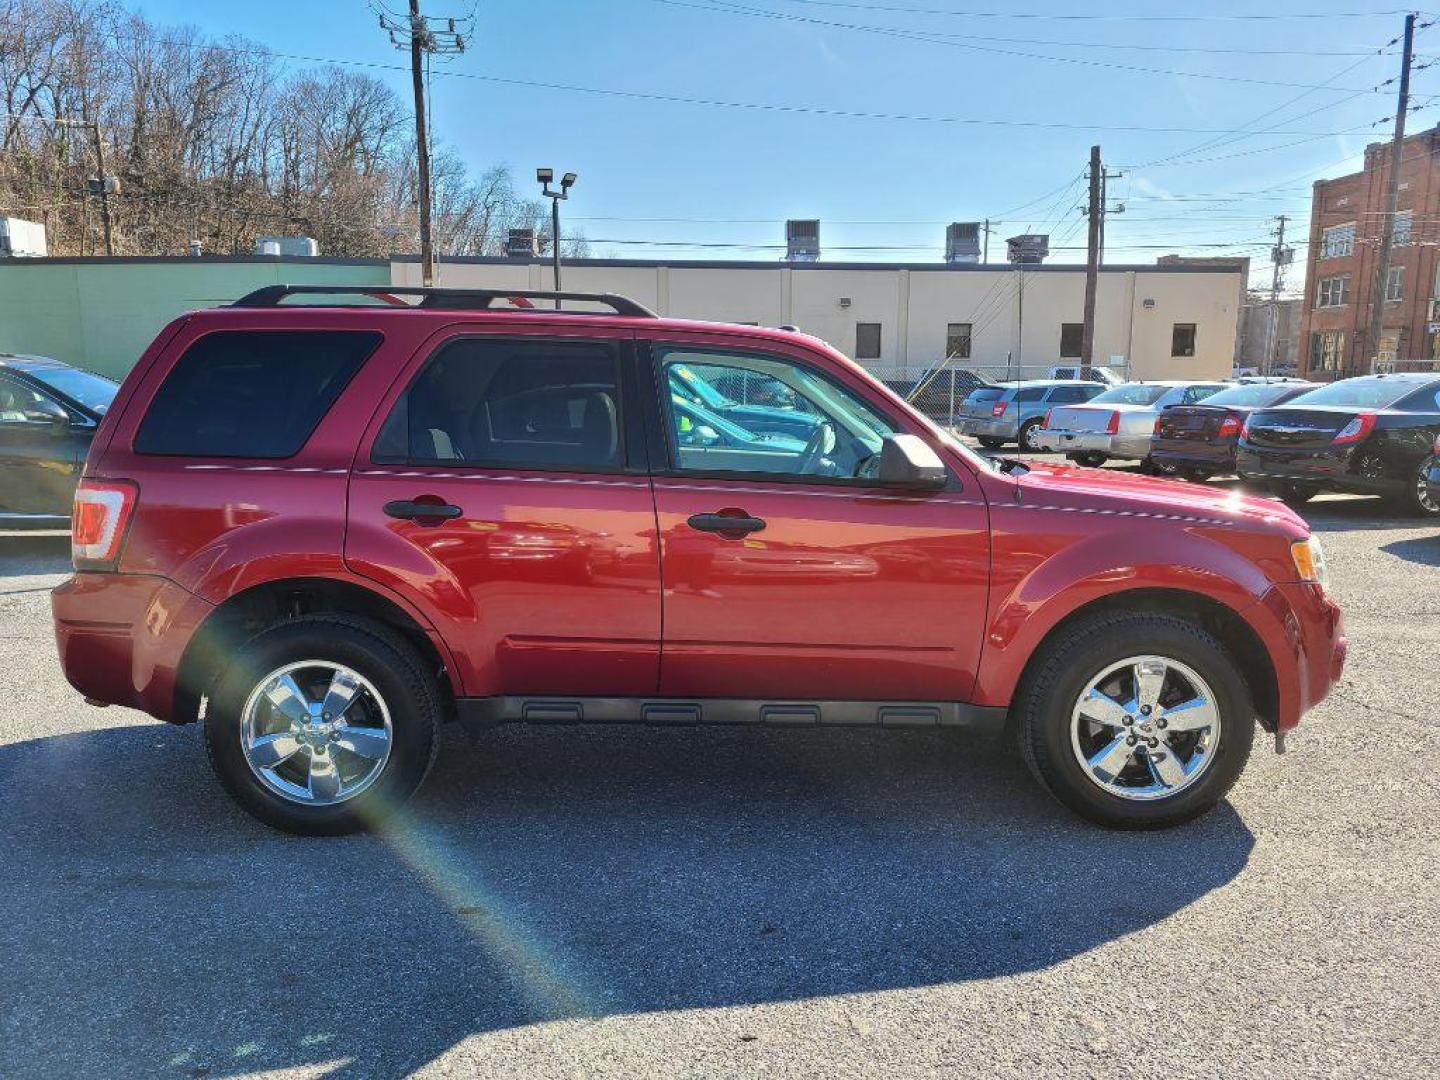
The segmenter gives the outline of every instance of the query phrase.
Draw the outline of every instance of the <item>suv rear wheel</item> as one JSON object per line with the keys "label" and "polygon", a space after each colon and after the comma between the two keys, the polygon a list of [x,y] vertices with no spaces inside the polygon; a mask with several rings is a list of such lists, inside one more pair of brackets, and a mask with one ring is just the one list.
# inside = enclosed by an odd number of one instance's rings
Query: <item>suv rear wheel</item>
{"label": "suv rear wheel", "polygon": [[1088,819],[1115,828],[1156,828],[1178,824],[1209,810],[1230,790],[1247,761],[1253,741],[1253,707],[1248,688],[1235,661],[1214,637],[1187,621],[1169,616],[1123,613],[1084,618],[1043,647],[1018,697],[1021,748],[1035,776],[1058,800]]}
{"label": "suv rear wheel", "polygon": [[223,786],[243,807],[266,824],[290,832],[315,835],[342,834],[376,825],[408,799],[428,772],[438,746],[437,725],[443,713],[439,691],[420,653],[403,637],[378,622],[343,616],[306,616],[275,625],[250,639],[218,682],[206,708],[205,731],[210,760]]}

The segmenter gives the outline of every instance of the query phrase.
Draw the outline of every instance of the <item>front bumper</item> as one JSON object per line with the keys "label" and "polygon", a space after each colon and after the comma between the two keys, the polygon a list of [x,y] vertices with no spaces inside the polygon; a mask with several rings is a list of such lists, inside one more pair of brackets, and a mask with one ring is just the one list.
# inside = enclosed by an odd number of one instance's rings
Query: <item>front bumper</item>
{"label": "front bumper", "polygon": [[1262,482],[1299,484],[1316,488],[1358,494],[1394,495],[1405,489],[1403,481],[1389,477],[1363,477],[1351,471],[1352,460],[1358,445],[1293,450],[1255,446],[1243,442],[1237,449],[1235,471],[1242,479]]}
{"label": "front bumper", "polygon": [[961,435],[1002,439],[1013,442],[1018,436],[1018,424],[1012,420],[971,418],[960,418],[956,426]]}
{"label": "front bumper", "polygon": [[1142,460],[1148,456],[1150,451],[1150,438],[1148,434],[1135,435],[1090,431],[1077,431],[1065,429],[1048,429],[1042,427],[1035,432],[1034,439],[1035,445],[1041,449],[1069,453],[1100,453],[1112,458]]}
{"label": "front bumper", "polygon": [[1348,652],[1342,612],[1319,585],[1297,582],[1274,585],[1249,611],[1247,620],[1259,634],[1272,661],[1276,677],[1276,730],[1282,732],[1295,728],[1304,714],[1324,699],[1341,676]]}
{"label": "front bumper", "polygon": [[201,622],[214,608],[168,579],[149,575],[114,573],[78,572],[51,592],[57,647],[63,672],[72,686],[92,702],[134,707],[162,720],[174,720],[176,678],[183,651]]}

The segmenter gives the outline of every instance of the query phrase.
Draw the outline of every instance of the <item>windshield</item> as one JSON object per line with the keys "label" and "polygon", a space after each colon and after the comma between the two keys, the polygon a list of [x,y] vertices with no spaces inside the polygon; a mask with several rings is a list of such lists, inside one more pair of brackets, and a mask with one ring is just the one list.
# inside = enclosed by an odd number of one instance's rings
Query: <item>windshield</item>
{"label": "windshield", "polygon": [[1214,394],[1203,399],[1203,405],[1264,407],[1297,390],[1296,384],[1257,384],[1237,386]]}
{"label": "windshield", "polygon": [[1149,384],[1125,384],[1105,391],[1090,399],[1090,404],[1123,404],[1146,405],[1152,404],[1173,388],[1168,386]]}
{"label": "windshield", "polygon": [[672,392],[681,394],[697,403],[713,408],[732,408],[736,403],[718,391],[707,381],[683,364],[675,364],[670,367]]}
{"label": "windshield", "polygon": [[1403,397],[1417,389],[1420,384],[1414,381],[1404,381],[1376,378],[1356,378],[1335,382],[1306,393],[1286,403],[1287,407],[1296,407],[1313,405],[1344,406],[1371,408],[1387,408]]}
{"label": "windshield", "polygon": [[95,412],[103,414],[112,402],[118,390],[118,385],[110,380],[87,371],[71,368],[45,368],[29,371],[30,375],[54,389]]}

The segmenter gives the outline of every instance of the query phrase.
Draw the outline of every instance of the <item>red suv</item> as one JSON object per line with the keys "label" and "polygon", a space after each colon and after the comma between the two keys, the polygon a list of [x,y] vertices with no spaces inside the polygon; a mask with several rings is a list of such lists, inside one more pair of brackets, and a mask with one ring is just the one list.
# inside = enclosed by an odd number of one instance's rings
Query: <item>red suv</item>
{"label": "red suv", "polygon": [[232,796],[266,823],[301,833],[338,833],[370,825],[411,796],[432,764],[441,722],[939,726],[1012,734],[1041,783],[1074,811],[1110,826],[1174,824],[1212,807],[1235,782],[1250,752],[1255,721],[1279,740],[1337,679],[1346,653],[1340,611],[1326,595],[1323,554],[1302,520],[1278,502],[1111,472],[976,456],[826,344],[799,332],[666,320],[618,296],[274,286],[170,324],[132,370],[95,436],[73,511],[74,574],[52,597],[59,651],[68,680],[92,702],[133,706],[171,723],[203,722],[213,767]]}

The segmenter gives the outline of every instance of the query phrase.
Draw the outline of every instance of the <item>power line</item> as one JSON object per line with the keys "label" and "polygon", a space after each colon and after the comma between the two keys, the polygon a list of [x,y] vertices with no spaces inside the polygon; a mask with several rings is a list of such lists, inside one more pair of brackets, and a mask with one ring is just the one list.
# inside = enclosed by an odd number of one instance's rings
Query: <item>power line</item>
{"label": "power line", "polygon": [[813,6],[922,15],[999,19],[1059,21],[1164,22],[1276,21],[1287,20],[1317,20],[1351,18],[1370,18],[1405,14],[1404,10],[1391,9],[1368,11],[1278,13],[1136,15],[974,11],[851,2],[843,0],[786,0]]}

